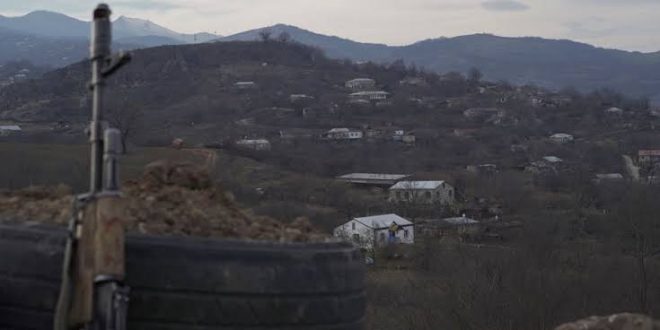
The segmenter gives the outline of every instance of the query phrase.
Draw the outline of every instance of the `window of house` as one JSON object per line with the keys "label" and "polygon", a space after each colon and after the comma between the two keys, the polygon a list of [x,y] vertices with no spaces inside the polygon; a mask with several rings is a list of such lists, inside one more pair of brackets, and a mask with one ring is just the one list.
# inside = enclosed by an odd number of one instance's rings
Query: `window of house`
{"label": "window of house", "polygon": [[360,235],[358,234],[353,234],[353,241],[355,242],[359,242],[360,240]]}
{"label": "window of house", "polygon": [[401,193],[400,191],[395,194],[397,194],[397,198],[400,199],[404,198],[403,197],[402,191]]}
{"label": "window of house", "polygon": [[380,233],[379,237],[379,241],[381,242],[385,241],[385,233]]}
{"label": "window of house", "polygon": [[353,222],[352,225],[352,230],[355,230],[356,228],[355,222]]}
{"label": "window of house", "polygon": [[430,191],[426,191],[428,192],[425,192],[425,195],[427,199],[431,199],[432,197],[432,193]]}
{"label": "window of house", "polygon": [[404,230],[404,238],[408,238],[409,233],[408,230]]}
{"label": "window of house", "polygon": [[449,192],[449,196],[452,197],[453,197],[453,190],[450,190]]}

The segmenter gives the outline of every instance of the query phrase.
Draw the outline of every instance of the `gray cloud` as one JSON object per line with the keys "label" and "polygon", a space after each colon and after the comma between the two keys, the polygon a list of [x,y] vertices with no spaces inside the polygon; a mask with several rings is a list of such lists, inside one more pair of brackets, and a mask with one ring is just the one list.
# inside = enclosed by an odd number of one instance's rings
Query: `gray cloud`
{"label": "gray cloud", "polygon": [[524,3],[512,0],[490,0],[482,2],[482,7],[488,10],[497,11],[523,11],[529,9],[530,7]]}

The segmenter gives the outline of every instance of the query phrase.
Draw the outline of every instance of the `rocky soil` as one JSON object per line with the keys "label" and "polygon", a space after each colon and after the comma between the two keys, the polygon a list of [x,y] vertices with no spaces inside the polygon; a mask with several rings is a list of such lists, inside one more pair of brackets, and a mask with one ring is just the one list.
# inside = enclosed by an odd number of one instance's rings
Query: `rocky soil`
{"label": "rocky soil", "polygon": [[[156,162],[148,165],[140,179],[124,183],[122,190],[127,215],[125,224],[128,231],[148,234],[193,236],[221,238],[232,238],[287,242],[311,242],[326,241],[328,237],[314,230],[309,221],[303,218],[294,219],[291,223],[285,224],[266,217],[258,217],[241,210],[228,194],[212,182],[207,172],[196,165],[185,163]],[[25,221],[64,225],[68,222],[71,214],[73,197],[70,189],[65,186],[32,187],[16,191],[0,191],[0,221],[7,222]]]}
{"label": "rocky soil", "polygon": [[556,328],[555,330],[660,330],[660,322],[654,320],[647,316],[636,314],[625,313],[602,317],[593,317],[578,321],[573,323],[565,324]]}

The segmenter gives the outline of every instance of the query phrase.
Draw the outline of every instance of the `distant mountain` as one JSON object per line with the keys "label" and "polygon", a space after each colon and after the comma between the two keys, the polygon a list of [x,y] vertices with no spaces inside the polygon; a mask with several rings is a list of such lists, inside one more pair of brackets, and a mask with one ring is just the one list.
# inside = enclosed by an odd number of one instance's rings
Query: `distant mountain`
{"label": "distant mountain", "polygon": [[[87,57],[89,52],[89,45],[90,23],[58,13],[47,11],[34,11],[23,16],[15,17],[8,17],[0,16],[0,64],[9,62],[26,60],[38,66],[61,67],[81,60]],[[113,22],[113,39],[115,48],[126,50],[164,45],[174,45],[205,42],[219,37],[210,33],[182,34],[171,30],[146,20],[121,16]]]}
{"label": "distant mountain", "polygon": [[0,28],[0,64],[16,61],[28,61],[38,66],[57,67],[61,67],[84,59],[89,52],[89,44],[85,39],[77,38],[58,38],[37,36],[28,34],[19,33],[15,31],[3,28]]}
{"label": "distant mountain", "polygon": [[[90,30],[90,23],[55,12],[45,11],[33,11],[23,16],[13,17],[0,16],[0,27],[12,30],[21,33],[44,37],[67,38],[89,38]],[[173,44],[204,42],[218,38],[218,36],[208,33],[186,34],[179,33],[147,20],[121,16],[113,21],[113,36],[115,40],[130,39],[134,41],[146,40],[145,46],[153,46],[156,40],[160,40],[160,45],[169,44],[176,40]]]}
{"label": "distant mountain", "polygon": [[15,17],[8,17],[0,16],[0,27],[13,30],[17,32],[45,37],[70,38],[88,38],[90,31],[89,23],[59,13],[47,11],[33,11],[23,16]]}
{"label": "distant mountain", "polygon": [[[217,37],[219,36],[208,33],[186,34],[179,33],[154,23],[148,20],[121,16],[113,22],[113,33],[116,39],[119,40],[127,38],[148,37],[160,37],[162,42],[160,45],[173,44],[169,41],[175,40],[179,43],[194,43],[205,42],[219,38]],[[157,39],[150,39],[151,44],[152,42]]]}
{"label": "distant mountain", "polygon": [[474,66],[482,71],[487,80],[505,80],[517,84],[534,84],[544,87],[557,89],[570,86],[583,90],[591,90],[601,88],[610,88],[635,96],[651,96],[660,102],[660,53],[643,53],[599,48],[586,44],[565,40],[554,40],[527,37],[523,38],[510,38],[484,34],[426,40],[406,46],[388,46],[380,44],[362,43],[336,37],[314,33],[292,26],[279,24],[274,26],[252,30],[223,38],[218,41],[245,40],[258,40],[260,31],[270,31],[273,39],[286,32],[291,40],[323,49],[328,56],[335,58],[346,58],[356,61],[370,61],[386,63],[401,59],[410,64],[437,72],[447,72],[451,71],[466,72]]}

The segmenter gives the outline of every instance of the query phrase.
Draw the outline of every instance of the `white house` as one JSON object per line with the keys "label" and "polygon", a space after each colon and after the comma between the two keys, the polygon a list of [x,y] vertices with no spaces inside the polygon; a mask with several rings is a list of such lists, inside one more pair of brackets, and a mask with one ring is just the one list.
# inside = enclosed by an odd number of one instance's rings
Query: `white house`
{"label": "white house", "polygon": [[571,142],[575,139],[574,138],[572,135],[564,133],[558,133],[550,136],[550,139],[555,142],[558,143],[562,144]]}
{"label": "white house", "polygon": [[242,90],[253,89],[255,89],[257,86],[255,82],[251,81],[239,81],[234,84],[235,87]]}
{"label": "white house", "polygon": [[620,108],[616,107],[611,107],[607,109],[604,111],[608,114],[615,115],[622,115],[624,112],[624,110]]}
{"label": "white house", "polygon": [[361,91],[373,89],[375,88],[375,80],[367,78],[357,78],[346,82],[345,87],[355,91]]}
{"label": "white house", "polygon": [[22,131],[21,127],[17,125],[0,125],[0,136],[5,136],[9,135],[13,133],[17,133]]}
{"label": "white house", "polygon": [[369,249],[374,248],[374,241],[378,247],[388,243],[403,244],[414,244],[414,230],[413,223],[395,214],[385,214],[373,216],[355,218],[339,226],[334,229],[334,236],[351,241],[362,248]]}
{"label": "white house", "polygon": [[323,138],[331,140],[358,140],[363,138],[363,133],[361,130],[357,130],[346,128],[334,128],[323,134]]}
{"label": "white house", "polygon": [[359,91],[361,92],[356,92],[349,95],[349,100],[353,102],[360,100],[367,101],[378,101],[385,100],[388,98],[389,94],[388,92],[382,91]]}
{"label": "white house", "polygon": [[449,205],[453,204],[455,196],[455,192],[453,187],[444,181],[401,181],[389,188],[390,194],[389,198],[390,202],[409,202],[433,204],[436,203],[445,205]]}
{"label": "white house", "polygon": [[369,173],[351,173],[346,175],[338,176],[336,180],[354,184],[368,185],[377,186],[389,186],[393,185],[397,182],[406,178],[410,175],[402,174],[391,174]]}
{"label": "white house", "polygon": [[244,139],[236,141],[236,146],[248,149],[258,150],[257,151],[269,150],[271,149],[271,145],[269,141],[265,139]]}
{"label": "white house", "polygon": [[291,94],[289,98],[291,103],[304,102],[310,102],[314,100],[315,98],[312,96],[311,96],[304,94]]}

